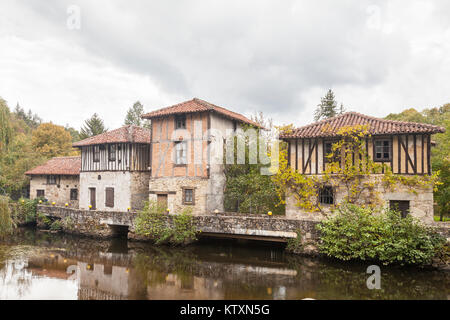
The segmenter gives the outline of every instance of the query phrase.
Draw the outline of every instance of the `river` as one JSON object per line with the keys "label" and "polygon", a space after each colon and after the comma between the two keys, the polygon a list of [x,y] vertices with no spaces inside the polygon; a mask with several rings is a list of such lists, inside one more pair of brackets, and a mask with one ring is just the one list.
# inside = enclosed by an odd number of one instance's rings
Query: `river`
{"label": "river", "polygon": [[195,299],[419,299],[449,299],[450,272],[415,268],[381,267],[381,289],[368,289],[366,283],[369,276],[366,272],[369,263],[343,263],[325,259],[309,258],[286,254],[282,247],[259,243],[204,239],[196,244],[185,248],[157,247],[149,243],[127,241],[126,239],[99,240],[67,235],[46,233],[27,228],[21,228],[12,236],[0,243],[0,299]]}

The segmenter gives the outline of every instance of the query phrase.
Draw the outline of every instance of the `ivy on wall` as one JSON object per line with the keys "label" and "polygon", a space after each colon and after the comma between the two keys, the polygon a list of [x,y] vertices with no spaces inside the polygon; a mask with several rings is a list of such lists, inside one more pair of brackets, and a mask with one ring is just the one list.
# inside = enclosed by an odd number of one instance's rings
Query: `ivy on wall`
{"label": "ivy on wall", "polygon": [[[318,191],[324,186],[330,186],[343,192],[342,202],[364,206],[374,209],[383,207],[380,188],[385,191],[393,190],[400,185],[405,186],[411,193],[417,193],[417,189],[431,187],[435,190],[439,184],[438,171],[432,175],[413,175],[409,176],[393,174],[391,169],[387,164],[374,162],[366,151],[366,137],[370,137],[367,125],[345,126],[336,131],[341,140],[333,144],[331,153],[326,155],[327,161],[324,172],[319,175],[305,175],[298,172],[289,165],[287,144],[283,143],[280,149],[279,171],[272,178],[275,184],[280,203],[285,204],[285,197],[294,196],[298,207],[310,212],[318,212],[325,215],[324,206],[319,202]],[[334,204],[332,210],[340,204]],[[289,127],[283,130],[290,130]]]}

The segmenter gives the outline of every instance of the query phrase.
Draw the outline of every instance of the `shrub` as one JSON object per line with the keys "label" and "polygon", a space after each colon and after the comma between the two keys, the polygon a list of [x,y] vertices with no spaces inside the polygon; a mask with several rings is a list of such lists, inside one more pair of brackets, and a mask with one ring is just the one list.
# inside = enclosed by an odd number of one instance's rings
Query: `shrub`
{"label": "shrub", "polygon": [[190,209],[186,209],[178,215],[172,216],[165,215],[165,208],[154,202],[147,202],[142,210],[138,212],[138,214],[135,220],[135,230],[136,234],[153,239],[157,245],[158,244],[169,243],[175,245],[184,245],[196,240],[196,234],[197,232],[193,223],[193,218],[191,214]]}
{"label": "shrub", "polygon": [[286,251],[291,252],[297,253],[302,251],[304,244],[303,245],[301,230],[299,229],[296,230],[297,237],[295,238],[289,238],[287,241]]}
{"label": "shrub", "polygon": [[193,223],[193,218],[191,214],[192,211],[189,207],[181,212],[181,214],[174,216],[173,221],[172,235],[171,242],[175,244],[186,244],[196,240],[196,236],[197,232],[195,227]]}
{"label": "shrub", "polygon": [[16,207],[17,212],[15,212],[15,219],[17,223],[24,223],[26,224],[30,223],[34,223],[36,221],[37,211],[37,206],[39,199],[29,200],[31,199],[29,199],[23,198],[19,199],[18,204]]}
{"label": "shrub", "polygon": [[75,222],[70,218],[72,217],[66,217],[61,220],[62,229],[69,231],[72,231],[76,229],[76,227]]}
{"label": "shrub", "polygon": [[63,224],[62,223],[59,219],[57,219],[53,221],[50,225],[50,230],[53,231],[61,231],[62,229]]}
{"label": "shrub", "polygon": [[12,233],[13,230],[15,225],[11,216],[11,213],[9,205],[9,201],[8,197],[0,196],[0,238],[2,238]]}
{"label": "shrub", "polygon": [[351,260],[358,259],[363,260],[378,261],[384,264],[408,264],[421,265],[431,263],[433,258],[442,253],[446,240],[431,228],[423,225],[417,220],[408,215],[405,219],[396,211],[387,210],[380,214],[374,215],[372,210],[349,204],[343,204],[328,219],[321,222],[317,227],[321,232],[321,243],[318,248],[328,256],[343,260]]}
{"label": "shrub", "polygon": [[37,213],[37,220],[36,218],[37,225],[38,227],[46,229],[50,228],[52,223],[52,220],[45,215],[46,214],[41,213]]}

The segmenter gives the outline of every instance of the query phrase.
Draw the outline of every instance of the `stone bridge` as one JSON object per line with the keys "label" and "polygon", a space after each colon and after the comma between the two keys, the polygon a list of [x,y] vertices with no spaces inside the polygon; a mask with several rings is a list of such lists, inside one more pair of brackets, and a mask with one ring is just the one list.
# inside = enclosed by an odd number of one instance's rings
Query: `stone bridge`
{"label": "stone bridge", "polygon": [[[254,214],[250,215],[233,213],[217,213],[219,214],[201,215],[195,215],[194,220],[197,230],[201,231],[200,236],[271,241],[284,242],[288,239],[297,237],[296,231],[300,230],[302,237],[306,240],[315,240],[319,237],[315,227],[317,223],[316,221],[298,220],[287,219],[283,216],[276,216],[260,215]],[[76,209],[44,205],[38,207],[38,212],[42,213],[49,217],[68,220],[73,224],[72,232],[75,233],[99,237],[109,237],[119,233],[127,232],[128,238],[135,239],[140,239],[134,232],[134,221],[136,216],[136,212],[117,212]]]}

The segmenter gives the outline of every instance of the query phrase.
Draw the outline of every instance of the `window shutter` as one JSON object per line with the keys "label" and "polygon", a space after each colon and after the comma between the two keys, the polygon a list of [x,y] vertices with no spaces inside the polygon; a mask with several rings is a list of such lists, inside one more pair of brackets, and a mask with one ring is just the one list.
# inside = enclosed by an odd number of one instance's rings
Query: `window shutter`
{"label": "window shutter", "polygon": [[113,208],[114,206],[114,188],[106,188],[106,193],[105,206]]}

